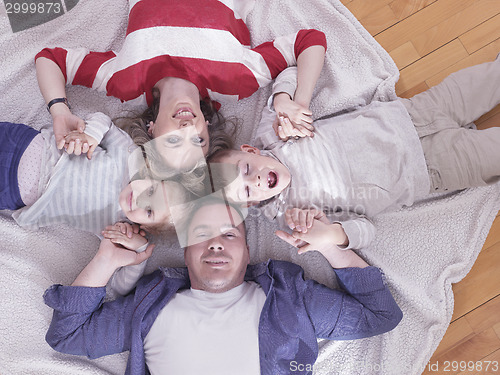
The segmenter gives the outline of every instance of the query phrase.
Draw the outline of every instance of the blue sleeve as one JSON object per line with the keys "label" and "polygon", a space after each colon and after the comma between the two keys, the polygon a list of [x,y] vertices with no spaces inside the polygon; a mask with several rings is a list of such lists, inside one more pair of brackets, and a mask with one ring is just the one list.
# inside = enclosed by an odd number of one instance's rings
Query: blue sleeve
{"label": "blue sleeve", "polygon": [[333,290],[311,280],[306,281],[307,285],[304,295],[304,301],[308,314],[315,329],[317,338],[341,340],[359,339],[384,333],[396,328],[403,316],[402,312],[384,282],[380,269],[373,267],[365,268],[348,268],[335,270],[339,284],[342,290]]}
{"label": "blue sleeve", "polygon": [[105,296],[105,287],[96,288],[86,287],[54,285],[47,290],[44,295],[44,300],[47,305],[54,309],[52,321],[46,335],[46,341],[55,350],[67,354],[84,355],[92,359],[107,355],[119,353],[130,349],[132,319],[135,298],[133,294],[110,302],[102,303]]}

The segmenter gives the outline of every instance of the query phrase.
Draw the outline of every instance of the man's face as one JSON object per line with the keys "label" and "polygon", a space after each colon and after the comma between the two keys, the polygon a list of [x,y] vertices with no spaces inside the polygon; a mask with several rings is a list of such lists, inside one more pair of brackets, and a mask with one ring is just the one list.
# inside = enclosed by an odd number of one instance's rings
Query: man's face
{"label": "man's face", "polygon": [[213,293],[219,293],[227,291],[239,285],[244,281],[244,277],[249,260],[249,252],[246,244],[244,223],[236,210],[222,203],[214,203],[203,207],[196,211],[188,229],[188,244],[184,253],[186,265],[188,269],[192,288],[207,291]]}
{"label": "man's face", "polygon": [[229,154],[218,159],[219,163],[228,163],[236,165],[239,171],[239,176],[225,188],[228,199],[234,202],[247,202],[254,204],[265,200],[277,195],[287,187],[292,179],[289,170],[281,163],[272,157],[261,155],[259,149],[247,145],[242,145],[240,151],[234,151]]}

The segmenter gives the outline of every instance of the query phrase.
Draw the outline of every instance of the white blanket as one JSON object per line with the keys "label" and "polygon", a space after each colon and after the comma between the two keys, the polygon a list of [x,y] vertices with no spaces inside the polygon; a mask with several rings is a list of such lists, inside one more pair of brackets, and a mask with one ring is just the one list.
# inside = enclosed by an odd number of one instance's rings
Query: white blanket
{"label": "white blanket", "polygon": [[[314,369],[314,374],[420,374],[442,337],[450,321],[453,309],[452,283],[464,277],[477,257],[493,220],[500,207],[500,185],[442,196],[436,196],[411,208],[382,215],[376,221],[379,230],[374,246],[361,254],[371,263],[382,268],[405,317],[400,325],[390,333],[364,340],[340,342],[320,342],[320,355]],[[53,283],[69,284],[93,256],[99,241],[92,235],[64,227],[48,228],[35,232],[24,231],[14,223],[8,211],[0,213],[0,371],[1,375],[124,374],[127,352],[95,360],[56,353],[43,340],[51,318],[51,310],[42,303],[43,291]],[[254,45],[298,29],[314,27],[326,32],[329,46],[327,59],[312,106],[316,118],[377,100],[394,98],[394,85],[399,73],[389,57],[337,0],[290,1],[286,0],[258,1],[247,19]],[[38,128],[51,122],[37,87],[33,59],[34,55],[44,46],[84,47],[99,51],[120,48],[126,26],[128,3],[124,0],[81,1],[68,13],[48,23],[13,34],[4,8],[0,6],[0,95],[1,121],[22,122]],[[262,218],[250,218],[247,223],[252,263],[272,257],[292,261],[304,266],[307,276],[334,287],[334,272],[317,252],[300,256],[273,235],[275,228]],[[82,87],[70,87],[67,93],[76,114],[83,116],[87,113],[101,111],[113,117],[130,108],[116,100]],[[227,114],[234,114],[244,119],[244,126],[237,143],[249,142],[270,90],[265,88],[248,99],[222,109]],[[183,264],[181,249],[164,241],[156,250],[148,265],[148,272],[160,265],[178,266]]]}

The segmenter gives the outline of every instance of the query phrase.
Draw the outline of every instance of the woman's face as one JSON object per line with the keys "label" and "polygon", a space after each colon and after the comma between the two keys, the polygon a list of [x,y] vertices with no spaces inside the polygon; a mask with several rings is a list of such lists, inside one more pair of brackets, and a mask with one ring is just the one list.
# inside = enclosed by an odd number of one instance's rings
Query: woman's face
{"label": "woman's face", "polygon": [[160,101],[159,112],[155,122],[150,123],[149,133],[156,139],[155,145],[157,150],[162,156],[167,165],[173,168],[184,170],[192,168],[195,164],[207,154],[209,147],[208,123],[205,119],[201,109],[199,92],[196,86],[190,82],[182,79],[169,77],[165,82],[159,83],[160,95]]}

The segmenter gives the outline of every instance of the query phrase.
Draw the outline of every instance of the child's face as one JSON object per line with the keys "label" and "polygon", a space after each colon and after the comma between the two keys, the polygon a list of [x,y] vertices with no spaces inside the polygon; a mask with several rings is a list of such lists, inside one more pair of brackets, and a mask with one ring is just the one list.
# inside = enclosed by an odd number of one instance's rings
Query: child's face
{"label": "child's face", "polygon": [[241,145],[241,151],[235,151],[218,159],[219,162],[233,164],[237,165],[240,175],[226,189],[227,198],[235,202],[247,202],[253,204],[263,201],[277,195],[290,184],[291,176],[289,170],[281,163],[272,157],[261,155],[257,148],[247,145]]}
{"label": "child's face", "polygon": [[119,204],[128,219],[136,223],[146,225],[153,225],[164,222],[170,217],[170,212],[167,197],[165,183],[161,181],[146,179],[148,180],[134,180],[122,190],[119,196]]}

